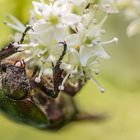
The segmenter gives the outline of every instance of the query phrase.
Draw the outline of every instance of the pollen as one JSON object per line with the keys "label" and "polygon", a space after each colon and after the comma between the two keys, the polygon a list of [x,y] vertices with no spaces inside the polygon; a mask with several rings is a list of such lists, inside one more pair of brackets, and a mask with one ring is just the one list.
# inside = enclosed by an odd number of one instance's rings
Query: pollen
{"label": "pollen", "polygon": [[80,48],[80,46],[78,45],[74,47],[76,48],[75,49],[79,52]]}

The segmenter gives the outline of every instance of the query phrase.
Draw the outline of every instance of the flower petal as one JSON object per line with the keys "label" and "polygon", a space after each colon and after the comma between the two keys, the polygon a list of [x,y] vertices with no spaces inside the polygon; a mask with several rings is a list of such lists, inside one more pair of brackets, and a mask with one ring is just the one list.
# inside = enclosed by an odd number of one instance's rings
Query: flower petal
{"label": "flower petal", "polygon": [[80,6],[81,4],[85,2],[85,0],[68,0],[71,2],[75,5]]}
{"label": "flower petal", "polygon": [[96,45],[98,46],[93,46],[95,47],[94,51],[94,55],[105,59],[109,59],[110,57],[108,54],[101,45]]}
{"label": "flower petal", "polygon": [[50,8],[48,5],[37,2],[33,1],[32,3],[34,7],[35,12],[39,15],[41,16],[47,14]]}
{"label": "flower petal", "polygon": [[69,51],[70,53],[68,55],[68,60],[69,64],[73,65],[74,66],[78,65],[80,63],[79,56],[78,52],[73,48],[70,48]]}
{"label": "flower petal", "polygon": [[74,46],[72,47],[76,46],[79,46],[80,44],[80,39],[78,34],[71,34],[73,35],[69,35],[65,38],[65,42],[66,41],[68,46]]}
{"label": "flower petal", "polygon": [[130,37],[136,34],[140,33],[140,19],[137,19],[135,20],[129,24],[129,26],[127,28],[127,35]]}
{"label": "flower petal", "polygon": [[88,62],[88,60],[92,57],[100,57],[106,59],[110,58],[110,57],[101,45],[97,45],[99,46],[87,47],[80,47],[80,61],[83,66],[86,66]]}
{"label": "flower petal", "polygon": [[80,22],[81,18],[81,17],[75,14],[70,13],[66,15],[62,18],[62,22],[65,24],[70,25],[75,24],[79,22]]}

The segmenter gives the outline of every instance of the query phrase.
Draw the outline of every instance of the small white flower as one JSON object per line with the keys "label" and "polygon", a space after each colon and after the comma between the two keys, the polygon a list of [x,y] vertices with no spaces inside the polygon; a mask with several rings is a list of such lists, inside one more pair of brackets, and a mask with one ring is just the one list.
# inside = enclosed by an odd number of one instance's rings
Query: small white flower
{"label": "small white flower", "polygon": [[62,41],[67,34],[67,30],[68,26],[70,26],[79,22],[80,22],[81,18],[80,16],[75,14],[71,12],[71,8],[69,3],[68,2],[63,4],[61,4],[61,1],[55,1],[55,2],[49,5],[45,4],[46,3],[33,2],[33,3],[35,9],[35,13],[41,16],[42,18],[35,22],[33,27],[35,31],[30,34],[37,40],[42,43],[50,45],[53,42],[58,41],[56,42]]}
{"label": "small white flower", "polygon": [[68,2],[63,4],[61,4],[61,2],[57,0],[57,1],[52,4],[48,5],[43,3],[33,2],[34,8],[35,6],[35,11],[38,15],[43,16],[46,21],[50,23],[55,25],[56,24],[62,23],[63,24],[70,25],[80,22],[81,18],[81,17],[71,12],[71,8],[69,3]]}

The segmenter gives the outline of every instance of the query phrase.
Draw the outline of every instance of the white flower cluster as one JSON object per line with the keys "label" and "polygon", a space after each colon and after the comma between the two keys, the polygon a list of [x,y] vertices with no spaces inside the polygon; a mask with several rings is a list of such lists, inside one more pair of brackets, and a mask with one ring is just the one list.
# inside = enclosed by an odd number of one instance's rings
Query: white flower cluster
{"label": "white flower cluster", "polygon": [[140,33],[140,15],[139,17],[140,13],[140,0],[100,0],[103,1],[112,1],[112,2],[120,11],[120,12],[124,13],[125,17],[130,21],[130,23],[127,28],[127,35],[130,37],[139,33]]}
{"label": "white flower cluster", "polygon": [[[22,56],[25,62],[31,65],[37,65],[41,68],[38,76],[35,80],[40,83],[40,78],[42,75],[46,75],[50,74],[52,77],[52,63],[55,64],[61,54],[62,54],[63,48],[59,43],[65,41],[67,45],[67,49],[66,54],[62,61],[61,68],[67,73],[63,81],[61,86],[60,84],[60,90],[64,90],[64,85],[66,80],[70,80],[74,83],[80,79],[92,79],[96,83],[102,93],[104,90],[96,80],[93,75],[99,73],[98,66],[99,63],[97,58],[101,58],[105,59],[109,58],[108,53],[103,49],[104,45],[111,43],[115,43],[119,40],[115,37],[108,41],[102,41],[102,35],[106,32],[102,27],[107,18],[109,14],[116,13],[118,9],[116,9],[110,5],[98,5],[93,2],[95,1],[89,0],[51,0],[50,2],[46,3],[42,0],[39,2],[33,1],[33,5],[34,9],[31,12],[31,17],[29,22],[29,26],[32,26],[32,30],[28,31],[24,44],[20,44],[20,49],[25,53]],[[12,16],[10,16],[14,23],[15,24],[7,23],[7,24],[21,33],[27,28],[22,23]],[[101,12],[102,18],[98,18],[98,13]]]}
{"label": "white flower cluster", "polygon": [[140,1],[138,0],[127,0],[127,1],[125,0],[122,4],[120,1],[119,5],[120,3],[119,7],[121,4],[121,8],[124,10],[125,14],[130,20],[131,21],[127,28],[127,35],[131,37],[132,36],[136,34],[140,33],[140,15],[139,17],[140,13]]}

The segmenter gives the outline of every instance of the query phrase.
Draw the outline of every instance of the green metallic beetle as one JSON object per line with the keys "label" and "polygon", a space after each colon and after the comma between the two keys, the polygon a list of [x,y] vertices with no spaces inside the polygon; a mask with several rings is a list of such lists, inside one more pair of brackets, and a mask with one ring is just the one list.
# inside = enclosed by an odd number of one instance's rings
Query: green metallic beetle
{"label": "green metallic beetle", "polygon": [[[9,62],[4,63],[2,60],[17,52],[18,48],[14,44],[16,43],[9,43],[8,47],[4,48],[0,51],[1,69],[2,77],[0,83],[0,110],[4,112],[8,117],[18,122],[24,123],[40,129],[48,129],[55,130],[62,127],[66,124],[71,121],[86,120],[99,119],[103,116],[98,116],[90,114],[85,114],[79,113],[74,101],[73,97],[83,86],[86,83],[80,80],[79,80],[76,87],[75,87],[68,82],[65,85],[64,91],[60,95],[59,87],[63,80],[62,75],[66,73],[60,68],[61,61],[66,53],[67,46],[66,42],[59,42],[64,45],[64,49],[56,64],[57,65],[53,65],[53,78],[50,79],[53,81],[53,89],[50,85],[48,81],[48,77],[41,77],[41,82],[36,84],[35,79],[37,75],[37,68],[32,69],[25,65],[24,60],[18,60],[13,63]],[[27,27],[24,32],[21,39],[18,43],[21,44],[24,40],[27,31],[31,29],[31,27]],[[32,76],[29,76],[28,70],[32,72]]]}

